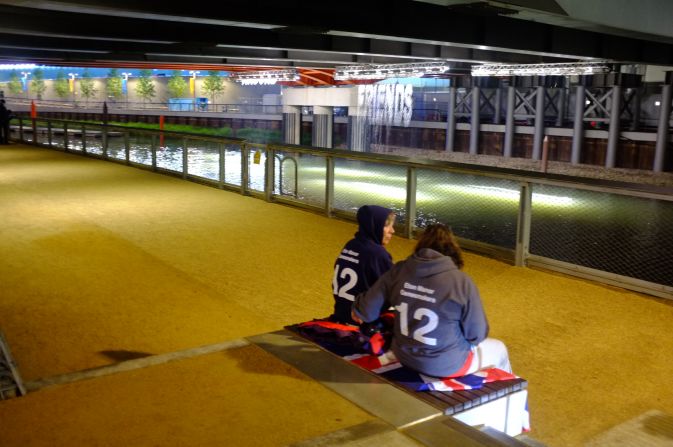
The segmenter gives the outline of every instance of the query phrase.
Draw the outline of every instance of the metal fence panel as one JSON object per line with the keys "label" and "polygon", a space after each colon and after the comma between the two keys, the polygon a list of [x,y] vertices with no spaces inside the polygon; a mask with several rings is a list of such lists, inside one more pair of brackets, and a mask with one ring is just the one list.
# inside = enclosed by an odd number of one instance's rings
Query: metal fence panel
{"label": "metal fence panel", "polygon": [[545,185],[533,185],[533,196],[530,253],[536,255],[673,287],[673,238],[670,233],[673,226],[673,202],[668,201]]}
{"label": "metal fence panel", "polygon": [[294,152],[277,150],[275,155],[274,194],[288,198],[292,198],[309,205],[320,207],[325,207],[325,177],[326,157]]}
{"label": "metal fence panel", "polygon": [[125,144],[124,133],[117,131],[109,132],[107,141],[108,145],[107,151],[108,157],[113,158],[119,160],[125,160]]}
{"label": "metal fence panel", "polygon": [[[158,168],[164,169],[177,172],[182,172],[183,166],[183,146],[184,138],[164,136],[163,146],[157,148],[156,162]],[[131,146],[135,147],[138,134],[131,134]],[[150,156],[150,165],[151,163],[151,154]],[[151,143],[150,139],[147,143]]]}
{"label": "metal fence panel", "polygon": [[151,151],[152,139],[150,134],[130,131],[131,146],[129,160],[132,162],[145,165],[152,166],[152,156]]}
{"label": "metal fence panel", "polygon": [[457,236],[462,238],[506,248],[514,249],[516,244],[517,222],[520,193],[519,183],[514,181],[474,175],[419,168],[417,172],[416,219],[415,226],[421,228],[433,223],[439,222],[449,225]]}
{"label": "metal fence panel", "polygon": [[213,180],[219,180],[219,143],[211,141],[188,140],[188,170],[189,174]]}
{"label": "metal fence panel", "polygon": [[361,205],[374,204],[394,210],[397,216],[397,221],[403,224],[405,216],[406,188],[406,167],[402,166],[346,159],[335,159],[334,186],[334,208],[338,210],[355,212]]}
{"label": "metal fence panel", "polygon": [[241,169],[242,161],[242,150],[240,145],[236,144],[226,144],[224,148],[224,182],[227,184],[240,186],[242,182],[242,174]]}
{"label": "metal fence panel", "polygon": [[265,189],[265,179],[267,150],[259,147],[251,147],[248,162],[248,170],[249,174],[248,185],[248,189],[251,190],[264,193]]}

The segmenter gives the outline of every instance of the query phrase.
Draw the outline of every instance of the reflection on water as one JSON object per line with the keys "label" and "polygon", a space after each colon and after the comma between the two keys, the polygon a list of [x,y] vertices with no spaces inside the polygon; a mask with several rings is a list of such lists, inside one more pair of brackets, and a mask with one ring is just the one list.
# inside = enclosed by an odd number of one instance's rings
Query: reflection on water
{"label": "reflection on water", "polygon": [[[533,185],[530,252],[537,255],[665,285],[673,286],[673,240],[668,229],[673,228],[673,203],[660,200],[646,199],[560,187]],[[515,249],[519,205],[520,187],[516,181],[418,168],[417,175],[415,226],[421,228],[438,221],[450,225],[455,233],[462,238],[511,249]],[[333,207],[339,210],[354,211],[363,204],[373,203],[396,210],[399,224],[406,223],[406,167],[335,158]],[[224,154],[223,179],[226,184],[240,186],[242,179],[242,153],[239,145],[168,138],[156,152],[156,167],[182,173],[185,140],[189,174],[217,181],[220,177],[220,152]],[[319,156],[285,152],[276,154],[274,162],[274,193],[319,207],[325,207],[326,158]],[[249,189],[264,192],[266,153],[261,149],[256,157],[254,150],[248,158]],[[153,141],[147,137],[132,137],[129,141],[129,161],[151,167]],[[109,157],[121,160],[127,159],[124,138],[109,138],[107,152]],[[87,137],[85,151],[102,156],[102,140]],[[82,140],[72,136],[68,140],[68,150],[82,151]],[[63,147],[63,138],[52,141],[56,147]]]}

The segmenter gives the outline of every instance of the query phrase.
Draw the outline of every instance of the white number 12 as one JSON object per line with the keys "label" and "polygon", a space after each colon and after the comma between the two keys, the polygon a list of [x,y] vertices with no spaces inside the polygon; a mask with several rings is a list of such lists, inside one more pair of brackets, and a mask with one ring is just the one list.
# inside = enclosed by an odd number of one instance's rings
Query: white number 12
{"label": "white number 12", "polygon": [[[436,346],[437,342],[437,338],[425,337],[426,334],[436,329],[438,322],[438,315],[433,311],[429,309],[420,307],[416,309],[413,316],[414,320],[420,320],[427,316],[429,322],[413,331],[413,339],[425,344],[432,346]],[[405,336],[409,336],[408,317],[408,303],[403,302],[395,307],[399,314],[400,332]]]}
{"label": "white number 12", "polygon": [[[352,269],[347,267],[342,269],[339,275],[339,265],[336,265],[335,267],[333,279],[333,294],[339,297],[346,299],[350,301],[354,301],[354,295],[347,293],[357,284],[358,278],[357,273]],[[344,279],[348,276],[348,282],[339,288],[339,278]]]}

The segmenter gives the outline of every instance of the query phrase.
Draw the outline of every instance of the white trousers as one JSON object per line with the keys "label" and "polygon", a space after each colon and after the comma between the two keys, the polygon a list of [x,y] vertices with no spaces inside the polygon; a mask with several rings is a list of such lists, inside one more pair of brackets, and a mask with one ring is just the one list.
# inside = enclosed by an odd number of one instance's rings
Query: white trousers
{"label": "white trousers", "polygon": [[511,373],[512,371],[506,346],[502,341],[492,338],[487,338],[478,345],[472,347],[473,356],[471,364],[466,374],[469,374],[485,368],[494,367]]}

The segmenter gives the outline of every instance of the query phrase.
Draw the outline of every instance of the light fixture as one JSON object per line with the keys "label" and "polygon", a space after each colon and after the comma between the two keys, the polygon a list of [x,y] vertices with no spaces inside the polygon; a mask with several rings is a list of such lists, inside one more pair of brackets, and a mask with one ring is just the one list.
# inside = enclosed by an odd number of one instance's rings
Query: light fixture
{"label": "light fixture", "polygon": [[357,80],[413,77],[420,77],[426,75],[434,75],[446,73],[450,68],[446,62],[431,62],[429,63],[389,64],[369,64],[346,66],[336,67],[334,78],[336,80]]}
{"label": "light fixture", "polygon": [[285,82],[298,81],[300,78],[298,71],[295,69],[286,69],[282,70],[262,70],[258,71],[242,72],[232,75],[232,78],[243,85],[272,85],[278,82]]}
{"label": "light fixture", "polygon": [[488,64],[472,66],[472,76],[530,76],[534,75],[543,76],[547,75],[551,76],[558,75],[588,75],[606,73],[611,71],[607,61],[596,61],[593,62],[559,63],[541,64]]}

